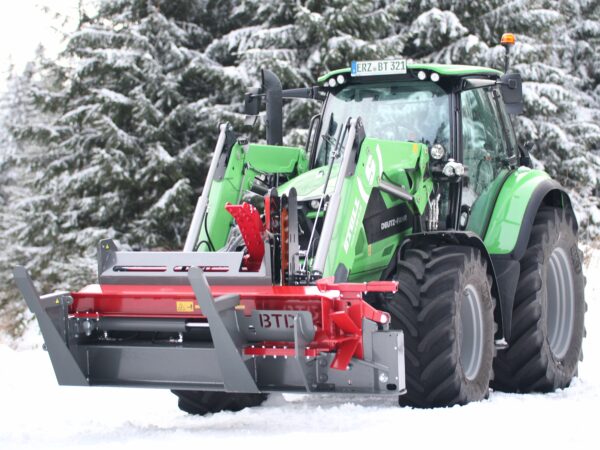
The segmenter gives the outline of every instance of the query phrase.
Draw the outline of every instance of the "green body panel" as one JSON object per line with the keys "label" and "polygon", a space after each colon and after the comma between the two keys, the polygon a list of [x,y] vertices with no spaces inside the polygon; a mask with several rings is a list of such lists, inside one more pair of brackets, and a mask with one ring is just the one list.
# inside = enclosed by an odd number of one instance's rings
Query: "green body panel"
{"label": "green body panel", "polygon": [[503,73],[498,70],[481,66],[462,65],[432,64],[408,64],[408,69],[419,70],[429,70],[437,73],[441,75],[452,76],[461,76],[476,75],[480,74],[485,75],[495,75],[499,76]]}
{"label": "green body panel", "polygon": [[493,211],[499,192],[510,173],[510,169],[502,169],[494,179],[484,190],[475,201],[472,206],[467,226],[467,230],[475,233],[480,236],[484,234],[491,215]]}
{"label": "green body panel", "polygon": [[[375,149],[378,144],[381,157],[381,166],[386,177],[391,181],[404,187],[409,191],[411,185],[418,184],[418,175],[424,173],[429,160],[427,147],[417,143],[393,141],[380,139],[368,138],[362,145]],[[328,166],[324,166],[306,172],[281,185],[278,190],[279,194],[287,194],[291,188],[295,188],[299,199],[303,200],[317,198],[323,193],[323,184],[327,175]],[[333,192],[339,170],[339,160],[333,166],[326,193],[328,195]],[[418,204],[423,211],[426,204],[426,199],[419,194]],[[420,165],[419,170],[415,171],[418,163]],[[417,179],[417,183],[414,182],[413,178]]]}
{"label": "green body panel", "polygon": [[[386,238],[368,245],[363,224],[366,208],[372,189],[378,187],[381,178],[403,187],[414,196],[415,202],[409,206],[414,213],[423,214],[434,185],[430,178],[426,176],[429,159],[429,153],[426,145],[409,142],[402,142],[371,138],[366,138],[363,142],[354,174],[345,181],[340,208],[344,213],[339,215],[335,227],[336,231],[333,236],[325,266],[324,276],[332,276],[341,262],[351,271],[350,280],[363,281],[378,279],[381,272],[388,264],[403,236],[397,235]],[[287,194],[292,187],[296,189],[299,201],[319,198],[323,191],[323,185],[327,176],[328,167],[324,166],[307,172],[280,186],[279,191],[280,195]],[[333,194],[339,170],[339,161],[332,166],[332,173],[327,186],[327,194]],[[382,198],[389,209],[403,201],[382,192]],[[404,234],[411,232],[410,228]]]}
{"label": "green body panel", "polygon": [[393,141],[373,138],[368,138],[363,145],[368,149],[375,149],[375,155],[381,154],[380,163],[382,167],[382,173],[379,177],[403,187],[414,196],[414,203],[419,214],[423,213],[426,207],[429,196],[433,188],[433,184],[430,178],[425,176],[429,162],[429,154],[427,145],[410,142]]}
{"label": "green body panel", "polygon": [[340,68],[342,69],[338,69],[328,72],[329,73],[323,75],[316,80],[320,83],[321,83],[327,80],[333,76],[340,74],[350,73],[351,68]]}
{"label": "green body panel", "polygon": [[210,239],[216,250],[222,248],[226,243],[232,221],[232,216],[226,211],[224,207],[226,203],[238,204],[240,200],[242,189],[242,184],[244,184],[243,189],[248,189],[257,173],[248,173],[244,177],[244,172],[245,156],[243,148],[238,142],[232,148],[227,167],[223,178],[218,181],[213,181],[211,188],[206,216],[206,225],[201,227],[200,236],[198,242],[202,242],[198,248],[201,251],[209,251],[208,245],[202,241],[207,241],[206,227],[209,231]]}
{"label": "green body panel", "polygon": [[258,172],[274,174],[274,173],[283,174],[301,173],[307,170],[308,162],[304,149],[297,147],[292,147],[255,144],[250,144],[245,154],[246,162],[252,169]]}
{"label": "green body panel", "polygon": [[[354,265],[351,269],[349,280],[351,282],[365,282],[380,279],[382,271],[386,268],[390,260],[395,253],[401,241],[400,235],[392,236],[386,238],[380,241],[375,242],[371,245],[367,245],[366,237],[363,226],[361,229],[361,235],[358,240],[359,247],[356,250]],[[401,235],[402,237],[412,232],[411,228]]]}
{"label": "green body panel", "polygon": [[[501,71],[494,69],[480,66],[460,65],[434,64],[410,63],[406,67],[411,70],[429,70],[445,76],[457,76],[480,75],[493,75],[498,76],[503,75]],[[339,74],[350,74],[351,70],[350,68],[342,68],[329,72],[318,78],[318,83],[324,83],[330,78]],[[378,76],[369,76],[369,78],[375,78]]]}
{"label": "green body panel", "polygon": [[[245,150],[243,146],[236,142],[232,148],[225,174],[221,180],[213,180],[209,197],[206,219],[206,227],[209,231],[210,239],[216,251],[225,246],[231,227],[232,217],[224,207],[227,203],[239,204],[244,192],[250,190],[255,177],[261,173],[276,173],[290,175],[295,175],[305,171],[308,165],[305,152],[302,148],[251,144]],[[202,225],[198,242],[202,242],[198,248],[199,251],[209,251],[209,246],[204,242],[208,241],[205,226]]]}
{"label": "green body panel", "polygon": [[507,254],[513,250],[517,241],[524,215],[532,194],[536,188],[541,182],[550,178],[548,174],[540,170],[533,170],[525,167],[521,167],[512,172],[503,185],[497,198],[488,229],[484,239],[485,246],[491,254]]}
{"label": "green body panel", "polygon": [[[292,187],[296,189],[298,200],[304,200],[318,198],[323,192],[323,185],[327,176],[328,168],[326,165],[303,173],[287,182],[279,186],[278,191],[279,195],[288,194]],[[327,194],[331,194],[335,187],[335,183],[339,169],[339,162],[333,164],[331,175],[327,187]]]}
{"label": "green body panel", "polygon": [[[433,187],[431,180],[425,176],[429,156],[426,145],[407,142],[388,141],[379,139],[366,138],[362,144],[354,174],[347,178],[342,190],[340,208],[341,213],[336,219],[335,229],[325,264],[323,276],[333,276],[340,263],[350,270],[350,280],[359,281],[378,279],[379,275],[385,268],[403,236],[399,234],[368,244],[363,224],[368,201],[373,189],[379,186],[379,182],[382,178],[402,186],[415,196],[415,204],[409,204],[409,208],[415,212],[424,210],[425,206]],[[382,192],[383,199],[388,208],[403,201]],[[410,233],[410,229],[403,234]]]}

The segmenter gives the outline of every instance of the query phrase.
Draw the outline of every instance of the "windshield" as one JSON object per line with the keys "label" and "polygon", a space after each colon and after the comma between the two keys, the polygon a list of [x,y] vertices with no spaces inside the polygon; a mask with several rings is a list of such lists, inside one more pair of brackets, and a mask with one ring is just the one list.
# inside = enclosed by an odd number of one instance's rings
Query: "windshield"
{"label": "windshield", "polygon": [[449,140],[449,105],[448,94],[436,83],[423,81],[407,82],[395,82],[351,85],[329,95],[323,114],[323,123],[315,157],[314,168],[327,164],[330,157],[333,142],[348,117],[361,118],[365,129],[366,136],[380,139],[417,142],[429,145],[438,143],[448,148]]}

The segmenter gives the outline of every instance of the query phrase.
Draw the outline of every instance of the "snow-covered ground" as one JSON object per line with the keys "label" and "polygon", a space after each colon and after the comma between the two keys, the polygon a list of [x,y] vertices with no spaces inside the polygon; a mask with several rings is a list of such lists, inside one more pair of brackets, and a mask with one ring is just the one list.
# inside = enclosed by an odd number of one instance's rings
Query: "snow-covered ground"
{"label": "snow-covered ground", "polygon": [[204,417],[186,415],[178,410],[175,397],[167,391],[105,388],[57,387],[47,354],[35,346],[41,342],[39,337],[28,338],[18,351],[0,344],[0,449],[81,448],[89,449],[124,448],[130,449],[187,448],[297,448],[309,446],[313,448],[432,448],[436,446],[451,448],[519,449],[526,448],[588,449],[598,445],[600,430],[596,414],[600,405],[600,267],[600,251],[596,250],[586,270],[588,282],[586,293],[589,308],[586,318],[588,334],[584,344],[585,358],[571,387],[555,393],[543,395],[519,395],[491,393],[489,400],[461,407],[427,410],[396,407],[396,400],[359,396],[345,397],[328,395],[314,396],[292,395],[272,397],[264,406],[235,413],[226,412]]}

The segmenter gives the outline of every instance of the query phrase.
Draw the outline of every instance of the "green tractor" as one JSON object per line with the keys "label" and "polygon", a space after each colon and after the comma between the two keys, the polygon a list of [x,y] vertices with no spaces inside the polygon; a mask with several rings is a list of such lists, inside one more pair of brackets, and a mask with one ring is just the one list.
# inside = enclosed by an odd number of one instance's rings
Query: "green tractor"
{"label": "green tractor", "polygon": [[[519,74],[472,66],[410,63],[397,59],[352,62],[351,67],[330,72],[318,79],[318,86],[284,90],[274,73],[264,70],[261,88],[246,95],[245,109],[250,120],[266,105],[267,144],[248,143],[227,124],[222,125],[210,169],[182,252],[122,252],[112,240],[99,242],[99,281],[78,291],[39,296],[25,268],[15,268],[15,277],[23,296],[37,317],[60,385],[162,387],[177,394],[181,410],[200,414],[261,404],[269,392],[356,393],[399,396],[400,405],[436,408],[486,399],[490,388],[508,392],[547,392],[568,386],[577,369],[584,333],[584,279],[577,241],[577,223],[567,192],[544,171],[532,169],[527,149],[517,143],[510,116],[522,112],[522,82]],[[282,101],[291,97],[322,101],[321,112],[312,118],[305,148],[282,146]]]}

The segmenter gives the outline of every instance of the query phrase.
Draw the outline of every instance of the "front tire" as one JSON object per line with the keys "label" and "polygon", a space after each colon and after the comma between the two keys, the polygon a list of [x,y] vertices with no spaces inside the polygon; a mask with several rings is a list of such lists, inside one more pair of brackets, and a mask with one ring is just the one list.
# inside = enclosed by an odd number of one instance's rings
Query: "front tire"
{"label": "front tire", "polygon": [[478,250],[468,247],[456,245],[447,245],[420,249],[407,249],[403,260],[399,261],[395,278],[399,283],[399,291],[388,299],[387,308],[392,317],[392,328],[404,330],[407,393],[399,398],[399,404],[425,408],[457,405],[481,400],[487,396],[492,375],[492,364],[495,350],[494,343],[495,326],[493,317],[494,299],[491,293],[492,282],[487,270],[486,262]]}
{"label": "front tire", "polygon": [[514,301],[511,336],[508,349],[499,352],[494,364],[496,378],[491,386],[495,389],[508,392],[548,392],[567,387],[576,373],[584,334],[584,315],[586,307],[584,297],[584,279],[573,219],[561,209],[546,207],[540,209],[534,222],[527,249],[521,261],[520,275]]}
{"label": "front tire", "polygon": [[268,394],[246,394],[230,393],[215,391],[203,391],[171,390],[178,398],[178,408],[189,414],[202,415],[224,411],[232,411],[236,412],[249,407],[259,406],[268,398]]}

